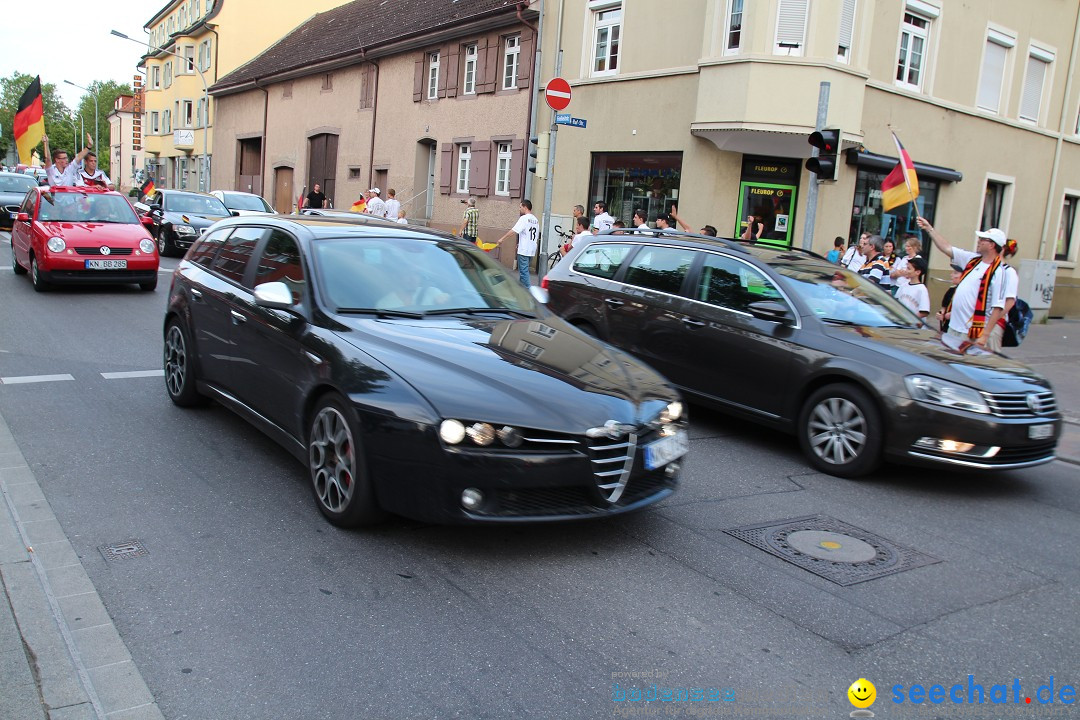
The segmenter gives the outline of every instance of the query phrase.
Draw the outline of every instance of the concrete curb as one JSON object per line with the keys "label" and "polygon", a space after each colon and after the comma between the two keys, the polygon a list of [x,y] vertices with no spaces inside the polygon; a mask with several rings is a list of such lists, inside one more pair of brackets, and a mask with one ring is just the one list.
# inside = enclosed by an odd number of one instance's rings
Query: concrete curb
{"label": "concrete curb", "polygon": [[0,676],[5,690],[0,696],[0,717],[58,720],[164,720],[162,715],[91,582],[4,421],[0,415],[0,577],[5,602],[0,601]]}

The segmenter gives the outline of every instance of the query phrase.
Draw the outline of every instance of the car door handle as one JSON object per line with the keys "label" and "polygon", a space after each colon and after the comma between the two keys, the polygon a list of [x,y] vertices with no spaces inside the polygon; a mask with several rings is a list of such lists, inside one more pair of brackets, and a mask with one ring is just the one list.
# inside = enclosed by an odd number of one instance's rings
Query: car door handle
{"label": "car door handle", "polygon": [[617,300],[613,298],[604,298],[604,302],[613,307],[619,307],[624,305],[625,303],[622,301]]}
{"label": "car door handle", "polygon": [[247,318],[245,315],[234,310],[230,311],[232,319],[233,324],[238,325],[246,322]]}
{"label": "car door handle", "polygon": [[190,292],[194,300],[202,302],[203,297],[202,292],[198,290],[193,288]]}
{"label": "car door handle", "polygon": [[702,327],[706,325],[706,323],[702,321],[696,320],[688,317],[684,317],[680,320],[686,325],[696,327]]}

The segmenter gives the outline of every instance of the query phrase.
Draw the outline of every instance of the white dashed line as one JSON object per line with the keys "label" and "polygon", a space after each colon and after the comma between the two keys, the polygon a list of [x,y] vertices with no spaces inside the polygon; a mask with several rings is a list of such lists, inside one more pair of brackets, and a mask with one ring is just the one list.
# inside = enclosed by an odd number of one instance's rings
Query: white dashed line
{"label": "white dashed line", "polygon": [[46,382],[69,381],[74,381],[74,377],[69,374],[59,374],[57,375],[21,376],[11,377],[0,377],[0,384],[20,384]]}
{"label": "white dashed line", "polygon": [[119,379],[132,378],[155,377],[164,377],[164,369],[156,370],[133,371],[125,372],[100,373],[104,379]]}

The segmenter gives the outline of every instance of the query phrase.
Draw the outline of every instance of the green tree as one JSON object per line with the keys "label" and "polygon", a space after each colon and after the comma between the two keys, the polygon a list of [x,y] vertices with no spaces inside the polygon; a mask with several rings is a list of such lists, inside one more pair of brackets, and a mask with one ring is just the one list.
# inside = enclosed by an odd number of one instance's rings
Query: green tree
{"label": "green tree", "polygon": [[[133,95],[132,87],[111,80],[106,81],[94,81],[88,87],[91,92],[82,94],[77,113],[85,120],[86,130],[102,146],[96,149],[99,167],[112,176],[108,115],[113,111],[116,98],[122,95]],[[97,93],[97,134],[95,135],[93,124],[95,115],[94,93]],[[114,183],[120,179],[113,177]]]}
{"label": "green tree", "polygon": [[[45,130],[50,139],[50,144],[53,149],[68,148],[74,147],[77,130],[73,131],[70,119],[71,112],[58,95],[55,84],[42,83],[43,107]],[[0,156],[6,156],[9,148],[14,149],[13,122],[20,98],[35,76],[15,71],[9,77],[0,79],[0,127],[4,128],[0,142]],[[39,144],[38,152],[43,154],[43,149]]]}

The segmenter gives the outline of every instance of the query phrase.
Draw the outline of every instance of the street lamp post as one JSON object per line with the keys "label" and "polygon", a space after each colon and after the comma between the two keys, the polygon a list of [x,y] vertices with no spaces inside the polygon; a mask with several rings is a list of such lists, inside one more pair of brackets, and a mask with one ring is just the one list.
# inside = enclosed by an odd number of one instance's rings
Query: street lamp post
{"label": "street lamp post", "polygon": [[[208,150],[209,101],[207,83],[203,72],[195,62],[192,66],[198,74],[204,89],[203,120],[204,134],[204,145],[202,155],[202,163],[203,171],[200,175],[200,189],[207,191],[209,169]],[[147,43],[147,47],[154,51],[166,53],[187,62],[189,60],[175,52]],[[109,34],[143,45],[142,42],[116,30],[111,30]]]}
{"label": "street lamp post", "polygon": [[69,80],[64,80],[65,83],[84,90],[93,95],[95,110],[94,139],[95,153],[99,145],[98,142],[98,93],[87,88],[72,82]]}

